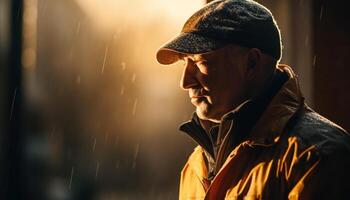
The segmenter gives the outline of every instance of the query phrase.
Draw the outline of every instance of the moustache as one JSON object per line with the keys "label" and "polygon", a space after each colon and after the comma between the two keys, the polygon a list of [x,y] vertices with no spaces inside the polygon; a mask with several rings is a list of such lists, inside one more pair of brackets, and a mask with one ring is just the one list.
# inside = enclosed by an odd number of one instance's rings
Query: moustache
{"label": "moustache", "polygon": [[190,98],[202,97],[206,95],[207,95],[204,89],[202,88],[200,89],[191,89],[189,90],[189,94]]}

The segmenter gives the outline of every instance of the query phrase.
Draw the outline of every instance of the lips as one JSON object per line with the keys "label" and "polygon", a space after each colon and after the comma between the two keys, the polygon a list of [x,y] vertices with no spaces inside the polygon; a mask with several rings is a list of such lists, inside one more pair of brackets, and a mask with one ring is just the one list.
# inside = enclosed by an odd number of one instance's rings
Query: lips
{"label": "lips", "polygon": [[201,98],[206,96],[190,96],[191,99],[196,98]]}
{"label": "lips", "polygon": [[205,94],[202,92],[205,90],[201,89],[190,89],[189,92],[189,96],[191,99],[196,98],[200,98],[205,97]]}
{"label": "lips", "polygon": [[198,106],[200,103],[205,102],[206,98],[203,96],[201,97],[192,97],[191,99],[191,103],[196,106]]}

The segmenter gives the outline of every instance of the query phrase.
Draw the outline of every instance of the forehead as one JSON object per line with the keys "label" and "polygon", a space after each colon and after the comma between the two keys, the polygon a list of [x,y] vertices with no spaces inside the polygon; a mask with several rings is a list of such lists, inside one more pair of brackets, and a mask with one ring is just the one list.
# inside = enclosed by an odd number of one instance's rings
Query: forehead
{"label": "forehead", "polygon": [[208,52],[204,53],[194,54],[188,54],[184,53],[179,56],[181,57],[179,58],[184,59],[199,60],[217,59],[221,57],[225,57],[226,54],[227,56],[227,52],[228,48],[224,48],[226,47],[222,48]]}

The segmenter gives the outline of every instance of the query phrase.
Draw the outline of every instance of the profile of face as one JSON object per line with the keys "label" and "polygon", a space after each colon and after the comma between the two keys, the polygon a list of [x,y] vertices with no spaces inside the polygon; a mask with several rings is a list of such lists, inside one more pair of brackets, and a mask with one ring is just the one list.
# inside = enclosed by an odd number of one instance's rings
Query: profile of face
{"label": "profile of face", "polygon": [[246,99],[247,95],[246,66],[246,55],[240,47],[227,47],[227,46],[211,52],[202,54],[184,54],[181,56],[185,63],[180,85],[184,89],[188,91],[191,102],[196,108],[196,112],[199,118],[203,120],[209,120],[215,122],[220,122],[223,115],[234,109]]}

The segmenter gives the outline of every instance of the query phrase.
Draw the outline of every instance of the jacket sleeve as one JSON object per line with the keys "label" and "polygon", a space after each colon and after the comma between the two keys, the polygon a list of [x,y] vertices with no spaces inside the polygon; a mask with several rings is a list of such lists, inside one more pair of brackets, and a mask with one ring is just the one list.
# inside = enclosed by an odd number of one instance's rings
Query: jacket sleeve
{"label": "jacket sleeve", "polygon": [[[348,150],[336,150],[321,156],[319,154],[317,161],[310,166],[303,173],[294,183],[295,183],[291,189],[288,198],[292,200],[313,199],[317,200],[322,199],[335,199],[340,200],[345,199],[349,199],[350,189],[350,154]],[[303,163],[299,163],[299,167],[302,168]]]}

